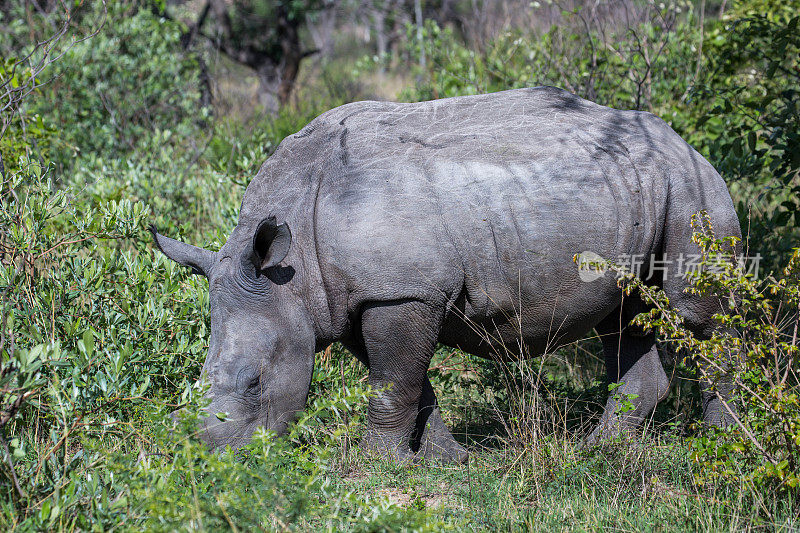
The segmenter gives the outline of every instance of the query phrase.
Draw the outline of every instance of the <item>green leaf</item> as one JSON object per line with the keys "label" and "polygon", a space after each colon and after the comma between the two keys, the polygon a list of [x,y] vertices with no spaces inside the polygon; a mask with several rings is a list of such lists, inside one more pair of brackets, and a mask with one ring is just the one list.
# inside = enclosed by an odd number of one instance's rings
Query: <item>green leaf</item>
{"label": "green leaf", "polygon": [[754,151],[756,146],[757,140],[757,136],[755,132],[751,130],[748,134],[748,146],[751,151]]}
{"label": "green leaf", "polygon": [[731,147],[733,155],[738,158],[741,158],[743,154],[743,151],[741,139],[736,139],[732,144],[731,142]]}
{"label": "green leaf", "polygon": [[791,217],[793,212],[787,211],[783,211],[776,216],[774,220],[774,224],[781,227],[785,226]]}
{"label": "green leaf", "polygon": [[95,347],[94,336],[91,330],[86,330],[83,335],[83,342],[85,353],[87,357],[91,357],[93,355]]}
{"label": "green leaf", "polygon": [[44,344],[40,344],[30,349],[27,358],[27,364],[29,365],[36,361],[36,360],[40,358],[44,350],[45,346]]}
{"label": "green leaf", "polygon": [[766,75],[768,79],[772,79],[774,76],[776,71],[779,66],[779,62],[777,61],[771,61],[767,68]]}

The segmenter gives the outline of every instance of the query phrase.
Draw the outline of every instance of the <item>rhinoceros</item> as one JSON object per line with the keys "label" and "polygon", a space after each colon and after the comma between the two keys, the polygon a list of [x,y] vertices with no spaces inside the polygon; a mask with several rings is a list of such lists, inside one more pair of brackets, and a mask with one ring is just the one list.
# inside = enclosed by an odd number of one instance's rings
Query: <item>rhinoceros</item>
{"label": "rhinoceros", "polygon": [[[427,371],[438,342],[483,357],[535,356],[582,338],[594,328],[601,336],[609,381],[623,384],[609,400],[592,440],[637,426],[666,394],[669,383],[658,354],[655,336],[627,325],[642,308],[641,300],[624,298],[613,275],[586,275],[573,261],[583,251],[605,258],[638,257],[641,277],[662,287],[691,330],[703,338],[713,334],[719,300],[686,293],[687,277],[652,266],[679,262],[699,249],[692,243],[691,214],[706,210],[719,236],[741,236],[739,222],[726,185],[714,168],[663,121],[650,113],[610,109],[555,88],[540,87],[414,103],[358,102],[331,109],[282,141],[245,190],[238,224],[217,253],[153,233],[158,247],[171,259],[208,278],[211,306],[211,334],[203,374],[210,384],[208,413],[227,412],[225,421],[211,415],[203,422],[202,435],[212,448],[243,446],[259,426],[281,434],[306,404],[316,353],[338,340],[368,367],[371,395],[363,446],[399,461],[418,458],[463,462],[468,455],[444,424]],[[705,421],[723,425],[731,415],[726,387],[702,383]],[[634,409],[618,409],[621,391]]]}

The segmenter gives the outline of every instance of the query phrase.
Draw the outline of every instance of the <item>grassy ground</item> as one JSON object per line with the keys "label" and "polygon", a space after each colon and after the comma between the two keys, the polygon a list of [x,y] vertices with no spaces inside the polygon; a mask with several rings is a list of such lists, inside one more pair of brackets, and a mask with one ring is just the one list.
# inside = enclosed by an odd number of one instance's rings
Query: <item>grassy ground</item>
{"label": "grassy ground", "polygon": [[[733,487],[702,476],[692,458],[691,437],[697,429],[687,417],[696,415],[691,380],[676,376],[673,392],[635,439],[591,448],[582,446],[582,440],[594,422],[606,393],[598,371],[603,367],[587,355],[597,346],[590,339],[544,358],[514,365],[489,364],[442,347],[436,356],[431,374],[446,418],[455,435],[471,452],[467,465],[416,464],[398,465],[365,455],[357,446],[366,405],[356,406],[348,416],[351,429],[341,436],[340,445],[333,450],[334,466],[328,477],[329,482],[342,489],[379,496],[406,510],[421,510],[457,530],[612,531],[696,531],[795,530],[797,511],[790,502],[754,490],[746,480]],[[317,365],[334,367],[348,376],[364,374],[345,352],[322,357]]]}

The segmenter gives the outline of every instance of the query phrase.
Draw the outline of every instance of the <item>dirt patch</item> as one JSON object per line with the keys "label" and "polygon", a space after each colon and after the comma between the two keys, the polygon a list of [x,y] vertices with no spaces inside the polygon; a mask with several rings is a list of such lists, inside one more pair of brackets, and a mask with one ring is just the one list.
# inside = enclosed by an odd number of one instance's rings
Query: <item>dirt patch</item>
{"label": "dirt patch", "polygon": [[402,491],[395,489],[382,489],[378,491],[378,495],[385,496],[389,501],[389,502],[396,505],[406,507],[411,501],[411,496]]}
{"label": "dirt patch", "polygon": [[403,507],[412,507],[417,506],[422,508],[433,509],[441,507],[447,502],[447,497],[443,494],[423,494],[419,495],[411,493],[411,494],[398,489],[388,488],[378,490],[378,494],[387,498],[390,503]]}
{"label": "dirt patch", "polygon": [[366,481],[368,477],[365,473],[358,471],[353,471],[341,477],[343,482],[348,483],[362,483]]}

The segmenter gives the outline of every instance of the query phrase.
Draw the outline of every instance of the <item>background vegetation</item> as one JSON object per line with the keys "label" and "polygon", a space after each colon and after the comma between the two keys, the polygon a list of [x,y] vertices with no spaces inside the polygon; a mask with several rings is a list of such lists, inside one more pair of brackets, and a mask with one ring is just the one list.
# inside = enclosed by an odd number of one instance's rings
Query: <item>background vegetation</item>
{"label": "background vegetation", "polygon": [[[800,138],[800,37],[797,0],[603,1],[376,0],[38,1],[0,0],[0,510],[0,528],[7,530],[345,529],[362,530],[515,529],[737,530],[797,528],[800,455],[800,412],[797,384],[798,256]],[[762,254],[760,281],[730,266],[696,279],[696,289],[730,297],[730,313],[719,320],[740,334],[693,341],[662,295],[630,282],[628,290],[644,290],[655,311],[638,319],[661,333],[674,385],[636,445],[619,441],[589,450],[579,445],[608,394],[598,340],[590,338],[530,362],[502,365],[441,348],[430,371],[448,422],[472,453],[468,466],[394,465],[363,457],[356,445],[366,409],[365,370],[337,344],[318,355],[309,408],[287,438],[275,440],[259,433],[242,453],[209,454],[197,441],[191,421],[203,404],[196,382],[208,342],[208,286],[154,252],[145,228],[151,221],[170,235],[216,250],[232,230],[246,183],[281,140],[330,107],[364,98],[419,100],[547,84],[560,86],[604,105],[650,111],[665,119],[716,166],[727,180],[742,222],[748,255]],[[727,353],[744,354],[734,378],[741,393],[741,422],[726,432],[699,429],[697,379],[680,354],[688,353],[718,364]],[[712,263],[731,251],[700,218],[696,237]],[[179,406],[191,414],[179,424],[166,415]]]}

